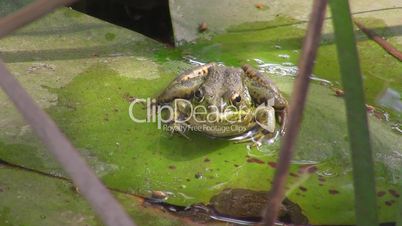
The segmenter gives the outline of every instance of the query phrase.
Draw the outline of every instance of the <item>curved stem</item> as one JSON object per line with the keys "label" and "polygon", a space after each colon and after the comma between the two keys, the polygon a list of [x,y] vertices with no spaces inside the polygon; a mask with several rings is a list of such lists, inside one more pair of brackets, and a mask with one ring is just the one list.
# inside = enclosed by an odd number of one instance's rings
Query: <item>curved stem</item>
{"label": "curved stem", "polygon": [[293,154],[293,150],[299,130],[306,100],[309,83],[309,78],[312,72],[315,58],[320,42],[321,32],[326,10],[327,0],[314,0],[312,13],[310,19],[306,36],[304,42],[302,53],[300,58],[299,67],[293,91],[289,109],[288,126],[282,141],[278,165],[271,190],[268,204],[265,211],[263,225],[273,226],[276,220],[283,198],[285,185],[289,171],[290,162]]}

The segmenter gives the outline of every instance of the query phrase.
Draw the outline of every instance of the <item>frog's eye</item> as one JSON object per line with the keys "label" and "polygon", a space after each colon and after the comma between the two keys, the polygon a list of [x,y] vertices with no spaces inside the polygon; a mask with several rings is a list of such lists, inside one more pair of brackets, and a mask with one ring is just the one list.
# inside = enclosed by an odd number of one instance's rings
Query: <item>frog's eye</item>
{"label": "frog's eye", "polygon": [[232,101],[235,103],[239,103],[241,100],[241,96],[239,94],[235,94],[234,96],[233,94]]}
{"label": "frog's eye", "polygon": [[196,91],[195,92],[194,94],[195,98],[200,99],[203,97],[203,94],[201,90],[200,89]]}

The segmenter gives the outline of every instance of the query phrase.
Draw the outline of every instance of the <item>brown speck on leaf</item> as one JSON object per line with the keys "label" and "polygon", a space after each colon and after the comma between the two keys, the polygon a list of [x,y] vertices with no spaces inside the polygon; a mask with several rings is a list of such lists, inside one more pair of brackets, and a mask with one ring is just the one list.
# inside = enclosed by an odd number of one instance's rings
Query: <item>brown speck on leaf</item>
{"label": "brown speck on leaf", "polygon": [[344,91],[340,89],[336,88],[334,89],[335,95],[335,96],[339,97],[343,97],[344,95]]}
{"label": "brown speck on leaf", "polygon": [[257,158],[252,157],[248,159],[247,160],[248,163],[253,163],[264,164],[265,162],[264,161]]}
{"label": "brown speck on leaf", "polygon": [[331,195],[335,195],[339,193],[339,191],[334,189],[330,189],[329,192]]}
{"label": "brown speck on leaf", "polygon": [[170,164],[169,169],[173,169],[172,170],[176,169],[176,166],[172,165],[171,166]]}
{"label": "brown speck on leaf", "polygon": [[324,177],[320,176],[319,175],[318,180],[321,182],[325,182],[326,181]]}
{"label": "brown speck on leaf", "polygon": [[261,3],[256,3],[255,6],[256,8],[261,10],[266,9],[269,7],[265,4],[260,2]]}
{"label": "brown speck on leaf", "polygon": [[235,167],[239,167],[239,165],[238,164],[234,164]]}
{"label": "brown speck on leaf", "polygon": [[381,197],[385,195],[387,193],[384,191],[378,191],[377,194],[378,197]]}
{"label": "brown speck on leaf", "polygon": [[136,98],[132,96],[127,92],[123,94],[123,99],[124,99],[130,103],[136,99]]}
{"label": "brown speck on leaf", "polygon": [[277,167],[277,163],[275,162],[268,162],[268,165],[272,168],[276,168]]}
{"label": "brown speck on leaf", "polygon": [[201,22],[198,27],[198,31],[201,32],[206,32],[204,31],[208,30],[208,24],[205,22]]}
{"label": "brown speck on leaf", "polygon": [[204,162],[210,162],[210,159],[206,158],[205,157]]}
{"label": "brown speck on leaf", "polygon": [[299,186],[299,189],[304,192],[308,191],[306,190],[308,189],[302,186]]}
{"label": "brown speck on leaf", "polygon": [[389,189],[388,192],[393,196],[396,198],[399,198],[400,196],[399,192],[395,191],[397,190]]}

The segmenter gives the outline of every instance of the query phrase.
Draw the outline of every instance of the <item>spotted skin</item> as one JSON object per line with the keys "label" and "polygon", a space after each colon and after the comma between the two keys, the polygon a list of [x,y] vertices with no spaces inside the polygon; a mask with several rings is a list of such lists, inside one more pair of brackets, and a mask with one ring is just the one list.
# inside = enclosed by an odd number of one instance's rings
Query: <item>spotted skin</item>
{"label": "spotted skin", "polygon": [[[181,108],[174,113],[176,118],[186,118],[188,114],[185,109],[189,108],[188,103],[204,106],[210,111],[211,106],[219,108],[219,118],[227,114],[221,110],[226,106],[234,106],[242,110],[232,112],[231,114],[239,114],[240,111],[244,120],[236,125],[244,128],[248,131],[247,135],[239,134],[233,131],[223,132],[209,130],[201,131],[208,135],[215,137],[226,137],[235,136],[235,141],[250,141],[261,140],[268,136],[272,136],[275,131],[275,125],[277,120],[281,125],[280,131],[283,135],[285,128],[287,102],[273,82],[259,72],[248,65],[244,65],[241,69],[219,65],[215,63],[209,63],[184,72],[174,79],[162,93],[157,98],[157,105],[164,105],[183,100]],[[176,131],[183,134],[184,132],[179,128],[188,128],[188,126],[199,126],[197,120],[192,120],[187,121],[185,126],[172,122],[171,126]],[[218,122],[207,124],[222,128],[227,128],[233,124]],[[258,108],[262,108],[268,114],[254,114]]]}

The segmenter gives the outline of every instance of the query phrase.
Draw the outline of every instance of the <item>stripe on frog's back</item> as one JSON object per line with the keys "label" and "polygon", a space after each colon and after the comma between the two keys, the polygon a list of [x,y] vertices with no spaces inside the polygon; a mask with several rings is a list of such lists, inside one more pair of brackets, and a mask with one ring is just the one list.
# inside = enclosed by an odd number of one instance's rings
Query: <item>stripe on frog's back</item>
{"label": "stripe on frog's back", "polygon": [[252,80],[253,80],[264,86],[269,87],[270,83],[272,83],[269,79],[264,76],[259,72],[253,68],[249,65],[245,64],[247,65],[243,65],[242,68],[245,73],[246,76]]}
{"label": "stripe on frog's back", "polygon": [[178,81],[185,81],[194,78],[202,76],[206,76],[209,72],[209,70],[212,66],[217,65],[214,63],[210,63],[203,65],[189,70],[180,75],[179,74]]}

